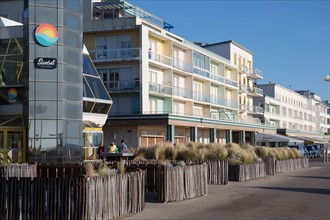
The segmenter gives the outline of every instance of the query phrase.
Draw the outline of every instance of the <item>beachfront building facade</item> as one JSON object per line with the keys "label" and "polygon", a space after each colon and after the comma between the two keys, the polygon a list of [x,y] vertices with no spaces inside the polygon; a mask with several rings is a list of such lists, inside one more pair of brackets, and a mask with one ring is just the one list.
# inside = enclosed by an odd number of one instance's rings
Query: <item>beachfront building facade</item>
{"label": "beachfront building facade", "polygon": [[[227,58],[200,46],[172,33],[173,25],[169,24],[156,16],[125,1],[93,1],[84,5],[84,42],[96,67],[113,99],[113,106],[110,112],[108,121],[104,128],[105,142],[117,141],[123,138],[129,146],[145,146],[166,141],[174,143],[180,143],[192,141],[206,143],[216,142],[221,143],[233,142],[242,143],[254,143],[255,132],[276,132],[276,128],[264,124],[258,119],[249,114],[241,115],[242,104],[252,106],[253,78],[248,76],[250,72],[246,70],[244,74],[239,69],[239,63],[235,63]],[[241,58],[241,62],[252,69],[252,56],[248,58]]]}
{"label": "beachfront building facade", "polygon": [[263,113],[263,107],[253,105],[253,101],[254,97],[263,97],[263,92],[261,88],[256,87],[257,81],[263,79],[263,71],[253,67],[253,53],[241,45],[234,41],[230,40],[230,41],[221,42],[210,44],[204,44],[203,47],[228,59],[232,65],[234,65],[238,70],[238,96],[239,112],[240,116],[246,120],[249,120],[250,117],[255,118]]}
{"label": "beachfront building facade", "polygon": [[264,108],[264,113],[262,117],[260,117],[261,120],[270,124],[273,126],[277,127],[279,133],[290,136],[305,137],[324,137],[324,134],[330,127],[329,123],[328,125],[329,116],[326,105],[322,103],[320,97],[315,94],[308,91],[293,91],[275,83],[270,83],[266,84],[261,84],[255,85],[259,88],[262,89],[264,93],[264,97],[256,98],[254,100],[254,104]]}

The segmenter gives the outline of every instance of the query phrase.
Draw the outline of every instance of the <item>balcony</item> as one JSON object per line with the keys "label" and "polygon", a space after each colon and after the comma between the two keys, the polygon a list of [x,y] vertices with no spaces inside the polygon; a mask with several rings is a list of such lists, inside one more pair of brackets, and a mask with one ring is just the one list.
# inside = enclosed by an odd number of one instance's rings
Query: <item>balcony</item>
{"label": "balcony", "polygon": [[139,84],[139,80],[127,80],[123,81],[116,81],[106,82],[104,83],[109,91],[129,90],[138,90],[140,86]]}
{"label": "balcony", "polygon": [[235,101],[224,98],[220,98],[216,96],[210,95],[210,103],[212,104],[224,106],[231,108],[236,108],[238,107],[238,103]]}
{"label": "balcony", "polygon": [[160,84],[157,84],[149,82],[149,92],[152,92],[160,94],[171,95],[172,93],[172,88],[168,86]]}
{"label": "balcony", "polygon": [[95,62],[102,62],[109,61],[128,60],[138,60],[140,57],[140,49],[138,48],[126,48],[125,49],[121,49],[101,50],[95,50],[89,51],[90,56],[94,63]]}
{"label": "balcony", "polygon": [[249,70],[247,66],[241,65],[239,67],[238,65],[239,74],[248,74],[249,72]]}
{"label": "balcony", "polygon": [[172,59],[169,57],[149,51],[148,54],[150,60],[163,64],[167,65],[172,66]]}
{"label": "balcony", "polygon": [[227,79],[225,79],[225,84],[235,87],[237,87],[237,82],[230,79],[225,78]]}
{"label": "balcony", "polygon": [[263,79],[263,72],[261,70],[254,68],[256,69],[251,70],[249,74],[247,76],[248,78],[253,79]]}
{"label": "balcony", "polygon": [[244,105],[240,105],[239,108],[241,112],[245,112],[251,114],[263,114],[263,108],[258,106],[252,106]]}
{"label": "balcony", "polygon": [[192,99],[193,97],[193,92],[190,90],[185,89],[180,87],[173,87],[172,89],[173,95],[178,96],[184,98]]}
{"label": "balcony", "polygon": [[256,97],[262,97],[263,95],[263,90],[254,86],[250,87],[249,85],[248,90],[248,95]]}
{"label": "balcony", "polygon": [[205,102],[210,103],[210,95],[208,94],[203,93],[193,92],[193,99],[196,101]]}
{"label": "balcony", "polygon": [[239,92],[242,93],[247,93],[248,91],[248,86],[244,85],[240,85],[239,88]]}
{"label": "balcony", "polygon": [[210,73],[209,77],[211,77],[209,78],[219,82],[224,83],[225,83],[225,78],[222,76],[215,74]]}
{"label": "balcony", "polygon": [[190,65],[186,63],[185,62],[184,60],[180,59],[173,59],[173,67],[186,72],[192,72],[192,65]]}

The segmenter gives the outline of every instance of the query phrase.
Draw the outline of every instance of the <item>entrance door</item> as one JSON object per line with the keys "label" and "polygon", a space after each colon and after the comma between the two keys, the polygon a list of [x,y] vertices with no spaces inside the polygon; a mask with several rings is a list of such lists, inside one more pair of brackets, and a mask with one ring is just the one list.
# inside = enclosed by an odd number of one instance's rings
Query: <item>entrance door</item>
{"label": "entrance door", "polygon": [[0,162],[7,163],[21,163],[25,162],[26,154],[25,148],[26,150],[25,143],[25,130],[23,129],[7,129],[5,128],[0,130]]}

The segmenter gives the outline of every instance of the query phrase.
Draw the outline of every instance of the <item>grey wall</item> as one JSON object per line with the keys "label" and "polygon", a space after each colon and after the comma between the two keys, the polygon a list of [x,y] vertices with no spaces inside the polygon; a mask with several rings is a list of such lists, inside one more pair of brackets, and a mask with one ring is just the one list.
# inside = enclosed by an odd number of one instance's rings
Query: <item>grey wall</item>
{"label": "grey wall", "polygon": [[[83,93],[82,76],[82,25],[82,0],[61,0],[53,1],[31,0],[25,0],[24,23],[24,47],[25,75],[26,79],[24,84],[25,88],[26,102],[24,106],[24,112],[27,130],[28,161],[35,161],[51,163],[62,163],[82,160],[83,147],[82,128],[82,97]],[[48,23],[53,25],[58,31],[58,41],[54,45],[47,47],[43,46],[36,42],[35,35],[35,30],[41,23]],[[36,57],[56,58],[58,64],[56,69],[36,69],[34,62]]]}

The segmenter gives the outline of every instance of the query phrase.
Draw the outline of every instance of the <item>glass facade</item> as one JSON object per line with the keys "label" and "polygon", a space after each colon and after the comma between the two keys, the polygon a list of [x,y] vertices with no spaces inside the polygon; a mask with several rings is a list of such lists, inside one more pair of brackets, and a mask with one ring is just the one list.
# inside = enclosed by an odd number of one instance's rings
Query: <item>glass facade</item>
{"label": "glass facade", "polygon": [[83,95],[84,99],[83,104],[83,111],[87,113],[105,114],[107,115],[110,110],[112,103],[111,99],[108,92],[105,87],[91,60],[88,55],[84,54],[83,59],[83,76],[84,80],[83,85]]}
{"label": "glass facade", "polygon": [[[55,1],[33,0],[25,1],[24,26],[24,50],[26,67],[24,72],[28,80],[25,85],[28,103],[24,106],[24,111],[27,121],[26,125],[27,135],[28,153],[27,157],[29,162],[36,161],[46,163],[61,163],[79,161],[83,159],[83,151],[82,116],[83,102],[82,98],[83,90],[82,63],[83,65],[82,48],[82,0],[61,0]],[[58,32],[58,39],[56,43],[51,46],[46,47],[39,44],[34,37],[36,28],[40,25],[45,23],[52,24]],[[56,59],[57,64],[56,68],[50,69],[37,67],[34,60],[38,57]]]}

